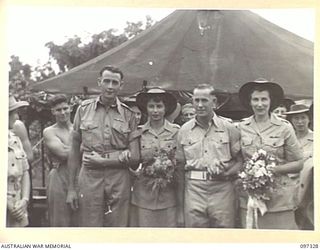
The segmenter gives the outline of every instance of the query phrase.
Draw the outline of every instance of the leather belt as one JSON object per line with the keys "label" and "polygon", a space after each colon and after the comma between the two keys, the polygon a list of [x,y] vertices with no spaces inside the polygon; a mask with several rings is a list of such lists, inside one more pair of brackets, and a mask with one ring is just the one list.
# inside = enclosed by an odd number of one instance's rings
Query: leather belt
{"label": "leather belt", "polygon": [[200,180],[209,181],[207,180],[216,181],[231,181],[235,179],[237,177],[234,175],[227,176],[215,175],[211,175],[208,171],[198,170],[190,170],[186,172],[186,176],[188,179],[195,180]]}

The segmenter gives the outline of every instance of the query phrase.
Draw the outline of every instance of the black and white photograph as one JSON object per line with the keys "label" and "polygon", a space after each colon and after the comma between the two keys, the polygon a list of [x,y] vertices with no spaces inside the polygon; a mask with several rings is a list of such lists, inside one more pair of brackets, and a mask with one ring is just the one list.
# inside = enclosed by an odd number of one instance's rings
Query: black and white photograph
{"label": "black and white photograph", "polygon": [[26,231],[36,228],[107,228],[200,229],[260,232],[316,232],[315,217],[320,215],[315,209],[314,140],[314,52],[316,11],[312,8],[233,8],[145,8],[8,5],[7,10],[6,34],[7,42],[6,69],[8,88],[8,162],[2,170],[3,174],[7,173],[5,221],[5,228],[24,227]]}

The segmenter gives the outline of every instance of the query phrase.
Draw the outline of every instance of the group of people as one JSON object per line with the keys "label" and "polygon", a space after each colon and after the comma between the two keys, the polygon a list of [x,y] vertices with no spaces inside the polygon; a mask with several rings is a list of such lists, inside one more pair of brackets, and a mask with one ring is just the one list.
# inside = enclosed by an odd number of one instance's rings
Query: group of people
{"label": "group of people", "polygon": [[[266,204],[268,212],[258,218],[258,229],[313,229],[313,185],[309,180],[313,178],[312,171],[313,135],[308,126],[310,112],[307,106],[293,104],[287,112],[288,120],[278,117],[272,112],[284,98],[283,90],[279,84],[260,79],[245,84],[240,88],[239,97],[242,103],[253,115],[244,119],[235,125],[232,120],[216,115],[217,95],[213,86],[208,84],[200,84],[193,90],[192,103],[182,106],[182,119],[184,123],[181,127],[171,121],[170,116],[177,108],[177,100],[173,95],[160,88],[154,87],[137,95],[135,104],[137,109],[130,108],[117,97],[123,85],[123,74],[120,69],[112,66],[105,66],[100,72],[98,79],[101,94],[96,98],[83,101],[76,111],[73,124],[70,120],[71,107],[65,95],[56,95],[51,101],[51,110],[56,120],[55,124],[44,130],[44,143],[48,149],[51,166],[47,188],[49,223],[54,227],[128,227],[192,227],[225,228],[246,227],[247,205],[248,195],[236,188],[238,175],[246,162],[258,149],[263,149],[276,158],[276,166],[273,171],[275,180],[278,184]],[[27,160],[21,143],[12,130],[13,124],[17,118],[17,109],[27,104],[9,98],[9,148],[7,226],[27,226],[26,208],[28,203],[30,189]],[[140,115],[140,111],[148,118],[144,124],[139,125]],[[11,160],[16,164],[15,168],[11,167]]]}

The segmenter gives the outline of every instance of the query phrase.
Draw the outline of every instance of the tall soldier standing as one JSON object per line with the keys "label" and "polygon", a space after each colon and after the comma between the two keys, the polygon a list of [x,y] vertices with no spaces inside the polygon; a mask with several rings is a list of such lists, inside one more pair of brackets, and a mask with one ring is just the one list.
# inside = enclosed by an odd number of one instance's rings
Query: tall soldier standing
{"label": "tall soldier standing", "polygon": [[[94,99],[84,101],[79,107],[75,116],[71,150],[68,161],[70,172],[70,180],[67,201],[73,209],[79,209],[79,227],[91,226],[95,227],[102,226],[115,226],[124,227],[128,225],[128,220],[130,196],[130,180],[128,166],[139,163],[139,149],[138,140],[131,138],[132,131],[136,130],[137,124],[134,112],[124,104],[119,101],[117,95],[123,84],[123,74],[119,69],[112,66],[106,66],[100,72],[100,76],[97,81],[101,91],[100,96]],[[79,177],[79,198],[75,188],[75,181],[76,171],[81,166]]]}

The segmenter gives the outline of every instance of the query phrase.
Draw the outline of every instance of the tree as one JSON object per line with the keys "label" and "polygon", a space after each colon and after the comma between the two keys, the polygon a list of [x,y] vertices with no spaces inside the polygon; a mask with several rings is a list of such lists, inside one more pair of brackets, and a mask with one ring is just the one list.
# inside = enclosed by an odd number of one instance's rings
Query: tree
{"label": "tree", "polygon": [[68,39],[65,43],[61,45],[57,45],[51,41],[46,43],[45,45],[49,50],[49,54],[51,58],[56,61],[59,67],[60,73],[62,73],[89,60],[98,56],[115,47],[116,47],[139,34],[146,29],[152,26],[154,22],[150,16],[146,16],[145,22],[140,21],[136,22],[127,22],[127,26],[124,30],[124,32],[119,35],[116,34],[118,30],[110,29],[91,36],[91,41],[86,44],[83,43],[80,37],[76,36]]}

